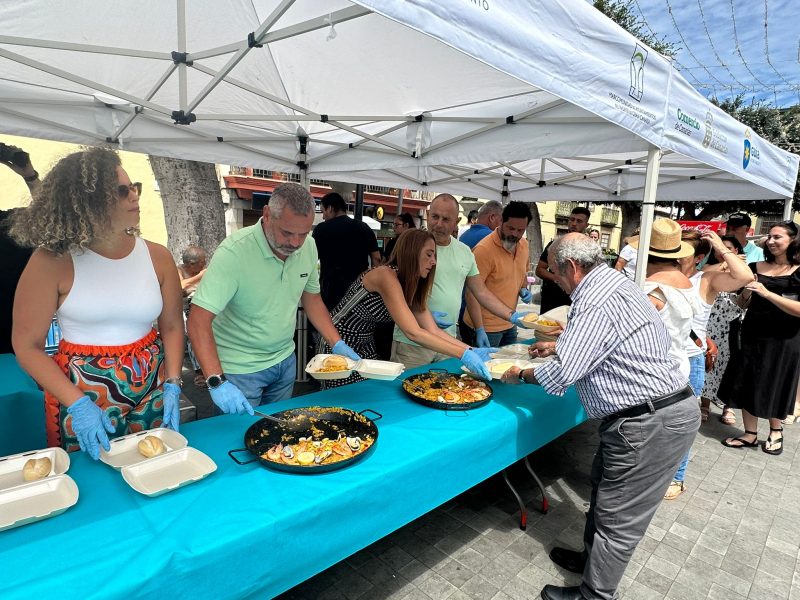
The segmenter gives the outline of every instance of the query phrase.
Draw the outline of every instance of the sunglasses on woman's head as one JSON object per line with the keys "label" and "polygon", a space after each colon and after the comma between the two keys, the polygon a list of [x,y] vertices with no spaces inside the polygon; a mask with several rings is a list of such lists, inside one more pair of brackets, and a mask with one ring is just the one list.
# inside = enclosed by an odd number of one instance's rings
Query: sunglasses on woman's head
{"label": "sunglasses on woman's head", "polygon": [[141,196],[142,188],[142,182],[136,182],[126,185],[119,185],[117,192],[118,196],[123,199],[127,197],[130,192],[136,192],[137,196]]}

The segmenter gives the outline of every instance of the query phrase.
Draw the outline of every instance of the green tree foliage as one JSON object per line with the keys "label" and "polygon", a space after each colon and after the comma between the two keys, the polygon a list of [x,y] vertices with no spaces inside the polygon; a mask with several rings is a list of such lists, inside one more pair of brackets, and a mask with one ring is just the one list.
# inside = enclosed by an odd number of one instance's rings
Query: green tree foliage
{"label": "green tree foliage", "polygon": [[[768,103],[757,101],[746,102],[743,94],[723,100],[711,99],[713,103],[736,119],[753,129],[756,133],[768,141],[785,150],[796,153],[800,148],[800,107],[797,106],[785,109],[779,109]],[[681,208],[683,213],[682,217],[691,220],[707,220],[729,212],[742,211],[758,215],[783,213],[784,201],[739,201],[741,202],[682,203]],[[793,209],[800,210],[800,175],[797,183],[793,199]]]}
{"label": "green tree foliage", "polygon": [[650,30],[638,12],[633,10],[634,0],[594,0],[593,7],[611,19],[641,41],[663,55],[671,58],[676,56],[679,49],[675,44],[666,40],[666,36],[660,38]]}
{"label": "green tree foliage", "polygon": [[[724,111],[748,126],[765,139],[790,152],[800,153],[800,105],[781,110],[770,104],[758,101],[746,102],[743,94],[721,101],[710,99]],[[667,57],[674,58],[678,53],[679,47],[654,33],[647,25],[634,5],[635,0],[593,0],[593,6],[637,38]],[[681,203],[682,217],[688,220],[707,220],[730,212],[743,211],[756,215],[783,212],[783,201],[744,201],[740,202],[712,202],[708,203],[690,202]],[[627,235],[638,223],[640,212],[640,203],[622,203],[623,217],[623,235]],[[793,197],[794,210],[800,210],[800,175]]]}

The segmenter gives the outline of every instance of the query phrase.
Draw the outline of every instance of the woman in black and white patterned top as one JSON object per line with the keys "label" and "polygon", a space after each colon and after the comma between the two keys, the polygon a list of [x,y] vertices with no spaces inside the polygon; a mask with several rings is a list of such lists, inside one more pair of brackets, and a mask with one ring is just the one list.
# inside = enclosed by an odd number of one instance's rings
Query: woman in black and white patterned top
{"label": "woman in black and white patterned top", "polygon": [[[744,312],[737,304],[738,293],[732,292],[722,292],[717,297],[713,305],[708,323],[707,334],[717,345],[718,352],[716,361],[711,371],[706,374],[705,381],[701,396],[701,410],[705,421],[712,401],[724,410],[720,419],[724,424],[733,425],[737,422],[734,411],[724,405],[717,395],[722,378],[730,358],[732,349],[729,341],[731,323],[741,318]],[[724,236],[722,240],[726,247],[741,258],[745,256],[740,242],[733,236]],[[715,255],[703,270],[707,272],[720,271],[724,272],[728,270],[727,263]]]}
{"label": "woman in black and white patterned top", "polygon": [[[490,376],[484,362],[495,349],[489,348],[473,349],[440,330],[427,308],[427,301],[435,274],[436,246],[432,233],[412,228],[402,233],[399,237],[389,264],[365,272],[353,282],[343,298],[331,312],[332,320],[344,341],[364,359],[378,359],[374,337],[376,326],[381,323],[394,322],[411,341],[440,353],[458,358],[473,372],[489,380]],[[321,381],[323,389],[349,384],[363,380],[356,372],[346,379]],[[330,353],[330,347],[323,340],[318,346],[318,353]]]}

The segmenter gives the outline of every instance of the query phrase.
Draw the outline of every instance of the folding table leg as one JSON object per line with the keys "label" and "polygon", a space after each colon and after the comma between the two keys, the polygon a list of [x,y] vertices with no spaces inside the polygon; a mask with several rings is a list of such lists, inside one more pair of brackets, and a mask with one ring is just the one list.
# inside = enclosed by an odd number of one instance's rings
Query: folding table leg
{"label": "folding table leg", "polygon": [[549,506],[548,500],[546,494],[545,489],[541,481],[532,468],[530,464],[527,455],[524,459],[524,463],[527,469],[531,475],[534,479],[542,494],[542,500],[541,511],[543,514],[547,514]]}
{"label": "folding table leg", "polygon": [[506,469],[502,469],[502,475],[504,480],[507,485],[516,499],[520,509],[520,529],[524,531],[527,526],[527,509],[520,495],[516,490],[510,481]]}

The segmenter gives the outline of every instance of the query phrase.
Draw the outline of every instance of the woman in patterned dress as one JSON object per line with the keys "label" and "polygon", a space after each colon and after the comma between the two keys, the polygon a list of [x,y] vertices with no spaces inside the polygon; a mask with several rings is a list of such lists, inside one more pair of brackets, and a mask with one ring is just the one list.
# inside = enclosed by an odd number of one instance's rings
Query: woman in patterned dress
{"label": "woman in patterned dress", "polygon": [[[45,426],[49,445],[86,452],[96,460],[101,448],[110,449],[109,438],[161,426],[178,429],[180,384],[184,341],[179,278],[172,256],[165,247],[138,238],[139,188],[131,182],[116,153],[102,148],[92,148],[64,157],[45,177],[30,206],[17,215],[10,234],[22,245],[37,247],[19,281],[15,298],[12,341],[19,363],[45,390]],[[51,358],[44,351],[45,336],[55,312],[63,335],[57,354]],[[158,331],[152,325],[157,319]]]}
{"label": "woman in patterned dress", "polygon": [[[716,361],[711,371],[707,373],[701,397],[701,413],[706,421],[711,401],[723,409],[720,420],[727,425],[735,425],[736,419],[733,409],[727,407],[717,396],[718,389],[732,352],[729,337],[732,322],[741,319],[743,311],[736,303],[739,294],[732,292],[721,292],[715,301],[709,319],[707,333],[717,346],[718,352]],[[722,241],[725,246],[743,260],[745,257],[741,243],[733,236],[723,236]],[[729,270],[727,265],[716,252],[704,268],[704,272],[720,271],[725,272]]]}
{"label": "woman in patterned dress", "polygon": [[[364,359],[378,359],[374,338],[377,324],[394,322],[411,341],[440,353],[459,358],[470,370],[489,380],[490,376],[484,362],[496,348],[473,349],[442,331],[436,324],[426,305],[435,274],[436,247],[433,235],[426,231],[411,228],[400,235],[389,263],[362,273],[351,285],[343,298],[331,312],[332,320],[344,341]],[[343,380],[329,380],[321,382],[324,389],[348,384],[363,380],[356,372]],[[330,353],[330,346],[320,341],[318,353]]]}

